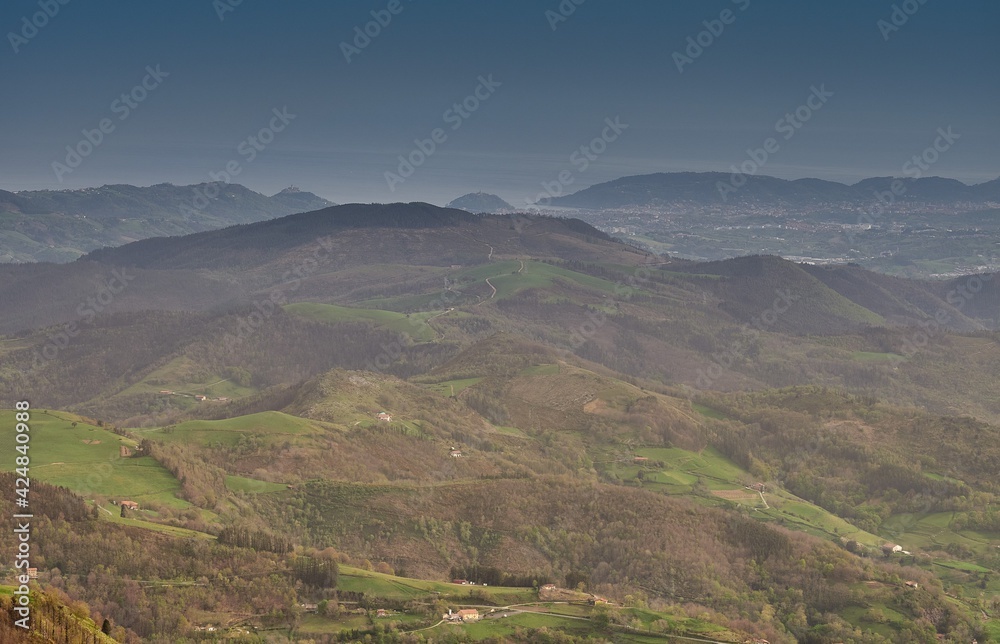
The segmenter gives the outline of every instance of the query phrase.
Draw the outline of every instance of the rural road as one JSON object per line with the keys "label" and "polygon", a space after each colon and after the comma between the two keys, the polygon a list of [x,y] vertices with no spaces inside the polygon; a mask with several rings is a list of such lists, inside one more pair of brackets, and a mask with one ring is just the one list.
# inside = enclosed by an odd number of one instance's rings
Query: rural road
{"label": "rural road", "polygon": [[490,279],[486,277],[486,283],[492,290],[490,297],[483,300],[477,304],[477,306],[481,305],[489,300],[494,298],[496,296],[497,290],[490,281]]}

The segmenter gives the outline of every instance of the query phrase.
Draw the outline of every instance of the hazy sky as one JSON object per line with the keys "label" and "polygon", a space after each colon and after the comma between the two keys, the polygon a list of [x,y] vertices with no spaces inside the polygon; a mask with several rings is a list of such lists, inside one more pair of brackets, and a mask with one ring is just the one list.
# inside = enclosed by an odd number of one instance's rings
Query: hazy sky
{"label": "hazy sky", "polygon": [[[423,200],[439,204],[475,189],[494,192],[519,205],[566,169],[573,173],[568,191],[624,175],[677,170],[726,170],[775,133],[776,122],[805,103],[815,85],[833,94],[771,157],[759,173],[791,178],[813,176],[849,182],[871,175],[901,174],[902,164],[934,142],[938,128],[950,127],[961,136],[928,172],[973,183],[1000,177],[1000,89],[995,72],[1000,61],[1000,2],[993,0],[899,0],[893,25],[893,2],[874,0],[409,0],[348,1],[286,0],[5,0],[0,7],[0,80],[0,189],[75,188],[113,183],[197,183],[229,167],[240,169],[235,181],[269,194],[293,184],[338,202]],[[440,127],[435,151],[392,191],[384,176]],[[605,119],[617,117],[628,127],[581,171],[570,155],[607,131]],[[386,25],[369,24],[370,41],[345,55],[344,47],[372,20],[374,10]],[[108,133],[90,150],[81,131],[100,130],[102,118]],[[493,85],[459,112],[453,109],[492,76]],[[246,141],[273,125],[281,132],[264,131],[268,145]],[[90,154],[67,160],[67,145]],[[679,72],[676,52],[692,55]],[[295,117],[275,119],[275,107]],[[707,47],[689,49],[689,36]]]}

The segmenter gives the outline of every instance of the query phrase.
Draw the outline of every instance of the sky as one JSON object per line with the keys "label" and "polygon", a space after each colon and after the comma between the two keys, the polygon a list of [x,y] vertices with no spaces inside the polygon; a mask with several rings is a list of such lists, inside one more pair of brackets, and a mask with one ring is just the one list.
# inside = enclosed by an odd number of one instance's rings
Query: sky
{"label": "sky", "polygon": [[786,178],[815,177],[851,183],[867,176],[901,175],[905,163],[934,144],[940,129],[958,134],[926,172],[976,183],[1000,177],[1000,85],[995,74],[1000,57],[1000,4],[994,0],[806,0],[143,0],[5,0],[0,7],[0,189],[72,189],[109,184],[190,184],[220,178],[269,194],[293,185],[340,203],[418,201],[442,204],[468,191],[494,192],[517,206],[532,200],[549,185],[567,193],[624,175],[677,171],[731,171],[771,137],[779,142],[756,172]]}

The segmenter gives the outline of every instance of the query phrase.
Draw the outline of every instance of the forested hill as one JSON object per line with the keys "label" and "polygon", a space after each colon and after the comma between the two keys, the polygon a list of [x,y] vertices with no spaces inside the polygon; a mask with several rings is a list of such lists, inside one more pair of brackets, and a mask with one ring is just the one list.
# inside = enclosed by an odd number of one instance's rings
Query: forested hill
{"label": "forested hill", "polygon": [[112,185],[76,190],[0,192],[0,262],[71,261],[91,250],[107,246],[115,246],[150,237],[170,235],[183,235],[238,224],[265,220],[297,212],[304,212],[332,205],[330,201],[296,188],[288,188],[274,195],[264,195],[237,184],[214,182],[183,186],[163,183],[152,186]]}
{"label": "forested hill", "polygon": [[[528,254],[567,258],[613,256],[617,253],[646,255],[629,251],[602,232],[579,220],[532,216],[478,216],[462,210],[437,207],[426,203],[351,204],[178,238],[157,238],[93,252],[83,258],[108,264],[155,268],[242,267],[260,265],[295,248],[311,249],[319,243],[333,256],[351,260],[351,264],[394,263],[422,263],[436,265],[479,263],[488,259],[492,250],[519,250]],[[584,244],[593,246],[588,253],[573,251]]]}

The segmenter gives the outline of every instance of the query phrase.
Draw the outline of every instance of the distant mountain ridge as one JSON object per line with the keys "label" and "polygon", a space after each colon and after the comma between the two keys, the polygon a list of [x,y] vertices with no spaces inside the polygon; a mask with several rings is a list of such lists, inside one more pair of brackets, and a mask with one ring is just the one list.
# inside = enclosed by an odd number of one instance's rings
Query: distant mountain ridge
{"label": "distant mountain ridge", "polygon": [[183,235],[244,223],[249,223],[330,206],[332,202],[296,188],[289,188],[269,197],[238,184],[214,183],[180,186],[164,183],[151,186],[112,185],[78,190],[0,192],[0,262],[71,261],[91,250],[108,246],[115,246],[150,237]]}
{"label": "distant mountain ridge", "polygon": [[814,205],[823,203],[836,204],[861,204],[874,202],[877,193],[892,192],[893,184],[898,181],[893,199],[905,202],[949,203],[964,202],[1000,203],[1000,179],[970,186],[957,180],[938,177],[908,178],[880,177],[865,179],[852,185],[812,178],[788,180],[762,175],[736,175],[718,172],[683,172],[628,176],[589,187],[575,193],[547,200],[548,205],[599,210],[630,207],[651,207],[680,203],[703,205],[744,204],[771,204],[785,206]]}

